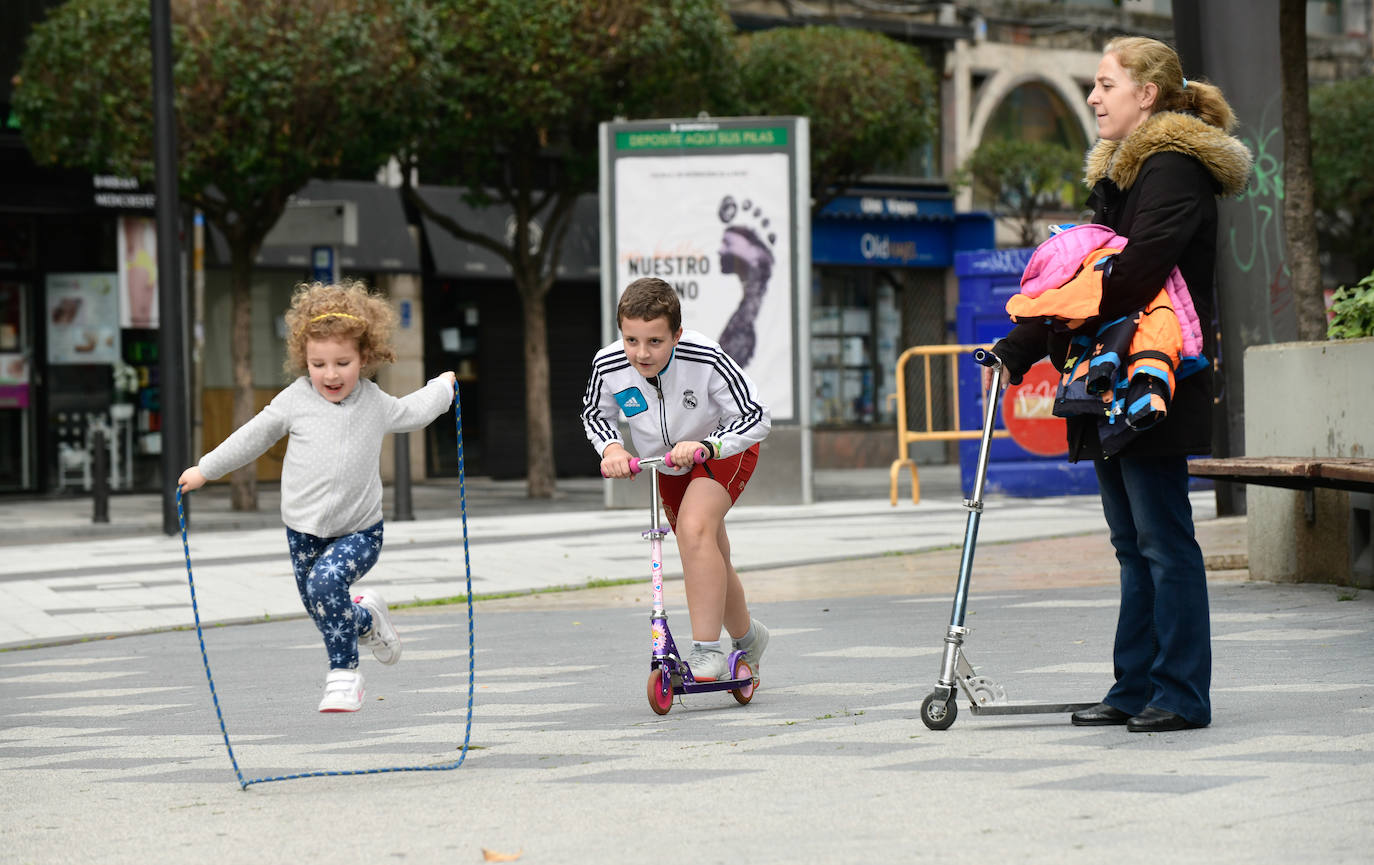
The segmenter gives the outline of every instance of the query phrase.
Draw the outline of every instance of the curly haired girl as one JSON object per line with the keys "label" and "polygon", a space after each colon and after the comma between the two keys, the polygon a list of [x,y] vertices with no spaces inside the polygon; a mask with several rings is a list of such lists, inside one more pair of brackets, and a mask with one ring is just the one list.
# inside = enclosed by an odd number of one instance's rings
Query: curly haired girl
{"label": "curly haired girl", "polygon": [[401,642],[390,620],[387,605],[376,591],[365,589],[354,595],[351,586],[377,563],[383,537],[382,500],[379,459],[384,434],[422,429],[446,410],[454,395],[454,372],[443,372],[420,389],[398,399],[386,393],[366,377],[396,358],[390,342],[396,317],[386,299],[370,292],[362,282],[346,281],[339,284],[299,284],[287,313],[287,372],[302,373],[257,415],[180,476],[179,487],[185,493],[252,462],[284,435],[290,435],[281,475],[281,509],[297,585],[304,606],[322,634],[330,666],[319,712],[352,712],[361,708],[364,691],[358,652],[360,640],[382,664],[395,664],[401,653]]}

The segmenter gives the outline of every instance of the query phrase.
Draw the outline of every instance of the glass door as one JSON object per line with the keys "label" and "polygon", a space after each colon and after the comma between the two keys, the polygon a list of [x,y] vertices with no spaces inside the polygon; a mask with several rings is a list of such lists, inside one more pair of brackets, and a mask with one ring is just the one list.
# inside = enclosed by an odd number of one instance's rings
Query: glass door
{"label": "glass door", "polygon": [[813,283],[811,338],[813,401],[813,422],[818,426],[861,426],[892,422],[892,408],[880,397],[890,385],[901,334],[894,279],[886,272],[868,268],[818,268]]}

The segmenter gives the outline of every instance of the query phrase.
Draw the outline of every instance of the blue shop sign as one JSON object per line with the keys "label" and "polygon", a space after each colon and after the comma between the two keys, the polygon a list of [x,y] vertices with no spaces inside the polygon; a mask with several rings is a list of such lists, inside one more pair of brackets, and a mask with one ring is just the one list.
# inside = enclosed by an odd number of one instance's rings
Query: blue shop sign
{"label": "blue shop sign", "polygon": [[818,220],[812,228],[812,259],[814,264],[860,265],[884,265],[904,267],[947,267],[952,261],[952,221],[914,223],[881,223],[864,221],[822,222]]}
{"label": "blue shop sign", "polygon": [[821,265],[865,265],[932,268],[950,267],[957,251],[990,247],[993,243],[993,219],[985,213],[955,214],[952,198],[908,198],[875,195],[871,196],[844,196],[826,204],[812,224],[812,262]]}

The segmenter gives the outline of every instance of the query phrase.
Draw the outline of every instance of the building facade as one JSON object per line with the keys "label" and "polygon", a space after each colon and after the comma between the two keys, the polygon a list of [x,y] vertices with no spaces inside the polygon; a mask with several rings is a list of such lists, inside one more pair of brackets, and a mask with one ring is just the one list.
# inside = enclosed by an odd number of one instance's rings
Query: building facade
{"label": "building facade", "polygon": [[[989,205],[973,191],[953,188],[947,180],[987,136],[1024,136],[1084,150],[1095,137],[1095,121],[1085,101],[1103,42],[1120,32],[1171,38],[1173,3],[1165,0],[928,3],[731,0],[726,5],[741,30],[823,23],[876,30],[919,47],[940,78],[940,136],[931,151],[847,190],[812,219],[811,365],[816,467],[886,465],[893,457],[893,364],[907,345],[953,342],[959,286],[952,267],[955,251],[1011,242],[1009,228],[977,214]],[[145,261],[153,191],[127,179],[35,167],[10,112],[10,78],[17,69],[24,36],[53,0],[0,9],[0,280],[0,493],[45,493],[89,488],[92,429],[104,431],[117,488],[156,489],[161,483],[155,320],[141,314],[138,268]],[[352,200],[366,224],[359,247],[340,249],[342,271],[388,291],[402,315],[401,362],[383,375],[381,384],[394,392],[410,389],[438,370],[455,369],[462,385],[467,470],[498,478],[524,475],[524,397],[519,300],[504,262],[405,212],[393,178],[377,182],[315,182],[299,193],[300,200]],[[556,465],[563,476],[595,473],[577,418],[587,363],[600,342],[596,200],[586,199],[548,303]],[[203,259],[193,258],[188,225],[187,285],[194,288],[197,453],[228,433],[228,280],[223,242],[206,232]],[[283,383],[280,319],[293,285],[313,274],[308,248],[266,247],[254,275],[254,382],[264,400]],[[1310,68],[1313,82],[1370,73],[1370,1],[1308,4]],[[454,430],[440,423],[412,453],[412,475],[450,476],[454,467]],[[433,205],[493,234],[503,231],[507,213],[465,211],[457,190],[421,187]],[[943,461],[949,452],[932,446],[918,460]],[[275,476],[271,455],[258,465],[260,478]],[[1048,213],[1047,222],[1075,216]]]}

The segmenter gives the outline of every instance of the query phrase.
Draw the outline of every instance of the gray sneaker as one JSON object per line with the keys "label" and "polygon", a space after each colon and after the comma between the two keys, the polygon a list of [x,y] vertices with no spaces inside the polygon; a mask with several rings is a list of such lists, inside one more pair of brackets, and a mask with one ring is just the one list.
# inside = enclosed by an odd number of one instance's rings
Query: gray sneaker
{"label": "gray sneaker", "polygon": [[756,684],[759,680],[761,657],[769,642],[769,633],[767,628],[755,619],[751,619],[751,626],[755,634],[755,638],[750,644],[746,645],[740,640],[733,640],[733,648],[745,652],[744,660],[749,666]]}
{"label": "gray sneaker", "polygon": [[363,589],[354,598],[354,603],[368,610],[372,618],[372,628],[359,638],[359,644],[370,648],[375,658],[381,663],[387,665],[395,664],[400,658],[402,650],[400,638],[390,620],[388,607],[380,595],[373,590]]}
{"label": "gray sneaker", "polygon": [[693,677],[697,681],[715,681],[729,678],[729,672],[726,668],[727,656],[722,649],[695,645],[687,661]]}

